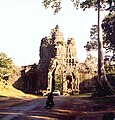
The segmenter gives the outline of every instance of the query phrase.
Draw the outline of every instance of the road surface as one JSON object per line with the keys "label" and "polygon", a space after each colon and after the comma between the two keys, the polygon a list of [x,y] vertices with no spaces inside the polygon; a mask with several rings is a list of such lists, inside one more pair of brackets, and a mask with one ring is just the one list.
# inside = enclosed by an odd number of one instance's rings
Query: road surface
{"label": "road surface", "polygon": [[[46,97],[42,98],[40,98],[36,100],[21,104],[16,106],[10,107],[8,109],[4,109],[0,110],[0,120],[56,120],[61,119],[59,120],[67,118],[66,120],[68,119],[69,120],[68,117],[68,113],[70,114],[69,111],[64,111],[62,112],[60,108],[61,108],[63,103],[64,103],[65,99],[65,97],[61,96],[59,97],[54,97],[55,105],[54,107],[50,109],[46,109],[45,106],[46,101]],[[71,120],[76,116],[74,116],[70,115],[69,117],[73,117],[72,118]]]}
{"label": "road surface", "polygon": [[100,102],[98,103],[93,101],[93,100],[85,98],[80,98],[68,96],[69,97],[59,96],[55,96],[54,99],[55,104],[53,108],[49,109],[46,109],[45,106],[46,101],[46,97],[42,97],[35,100],[32,100],[28,102],[13,106],[6,108],[0,109],[0,120],[102,120],[103,115],[107,112],[111,112],[115,113],[115,105],[114,101],[112,104],[104,104]]}

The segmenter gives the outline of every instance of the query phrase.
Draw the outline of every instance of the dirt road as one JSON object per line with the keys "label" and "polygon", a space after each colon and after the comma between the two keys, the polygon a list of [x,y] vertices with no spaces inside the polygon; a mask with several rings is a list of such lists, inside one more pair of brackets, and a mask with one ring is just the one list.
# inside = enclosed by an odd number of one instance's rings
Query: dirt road
{"label": "dirt road", "polygon": [[102,120],[104,113],[109,112],[113,112],[115,115],[115,101],[111,102],[113,103],[108,102],[110,103],[97,102],[93,100],[86,98],[68,97],[60,96],[58,96],[54,97],[54,99],[55,104],[54,107],[50,109],[46,109],[45,107],[46,97],[39,98],[35,100],[21,104],[11,107],[0,109],[0,120]]}

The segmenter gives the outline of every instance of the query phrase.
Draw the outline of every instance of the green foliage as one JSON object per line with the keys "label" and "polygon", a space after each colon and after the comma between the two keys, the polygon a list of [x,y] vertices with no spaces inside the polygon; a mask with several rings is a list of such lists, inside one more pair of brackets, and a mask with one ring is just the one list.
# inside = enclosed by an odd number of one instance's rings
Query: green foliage
{"label": "green foliage", "polygon": [[87,44],[83,47],[86,48],[86,51],[97,50],[98,48],[98,30],[97,25],[92,25],[92,27],[90,31],[90,36],[91,40],[87,42]]}
{"label": "green foliage", "polygon": [[55,89],[61,91],[62,89],[62,84],[61,79],[57,79],[55,85]]}
{"label": "green foliage", "polygon": [[80,7],[83,8],[84,11],[86,8],[96,7],[95,6],[97,2],[97,0],[86,0],[80,4]]}
{"label": "green foliage", "polygon": [[90,55],[89,55],[85,61],[86,62],[80,63],[79,73],[80,75],[80,80],[81,82],[85,81],[89,79],[89,80],[93,78],[96,74],[97,70],[97,58]]}
{"label": "green foliage", "polygon": [[109,61],[104,61],[105,63],[105,69],[107,74],[115,74],[115,65],[111,65],[111,62]]}
{"label": "green foliage", "polygon": [[55,76],[55,89],[61,91],[62,89],[62,73],[59,71],[57,71],[57,74]]}
{"label": "green foliage", "polygon": [[58,13],[61,9],[62,8],[61,5],[61,0],[43,0],[43,2],[42,2],[44,6],[46,9],[50,7],[50,5],[53,10],[54,8],[54,14]]}
{"label": "green foliage", "polygon": [[16,67],[11,59],[11,58],[8,57],[5,53],[1,52],[0,53],[0,79],[4,79],[4,77],[10,76],[18,71],[18,67]]}
{"label": "green foliage", "polygon": [[[80,9],[81,8],[84,10],[88,8],[92,8],[90,7],[96,8],[96,11],[99,4],[100,8],[105,8],[106,7],[105,3],[108,4],[109,4],[109,8],[105,9],[108,10],[110,10],[110,12],[112,8],[113,10],[115,9],[113,8],[112,7],[112,0],[106,0],[108,1],[104,0],[87,0],[83,1],[77,0],[70,0],[73,4],[73,6],[77,9],[78,9],[80,5]],[[43,0],[42,4],[43,2],[43,4],[46,9],[50,7],[54,10],[54,14],[58,13],[61,9],[63,7],[61,6],[62,0]],[[113,2],[115,3],[114,0]]]}
{"label": "green foliage", "polygon": [[102,22],[103,35],[104,47],[105,49],[109,51],[110,50],[111,50],[115,51],[115,13],[114,12],[109,14],[104,18],[104,20]]}
{"label": "green foliage", "polygon": [[[111,13],[111,11],[115,11],[115,9],[112,5],[112,1],[113,2],[115,3],[115,1],[109,0],[86,0],[80,4],[80,7],[84,10],[87,8],[95,7],[95,9],[96,11],[98,7],[102,9],[103,10],[109,10]],[[108,6],[109,4],[109,8],[105,8]]]}
{"label": "green foliage", "polygon": [[[62,0],[43,0],[43,2],[42,2],[44,6],[46,9],[50,7],[54,10],[54,14],[58,13],[61,9],[63,7],[61,6]],[[79,0],[70,0],[72,1],[75,8],[78,9],[79,4]]]}
{"label": "green foliage", "polygon": [[98,49],[97,42],[96,40],[92,41],[88,41],[86,45],[83,47],[86,48],[86,51],[97,50]]}
{"label": "green foliage", "polygon": [[[115,13],[113,12],[114,13],[109,13],[103,20],[102,24],[103,36],[103,44],[106,51],[106,53],[110,52],[114,52],[113,53],[114,56],[115,46],[115,33],[114,35],[115,31]],[[87,51],[96,50],[98,49],[98,30],[97,25],[92,25],[92,27],[90,31],[90,36],[91,40],[87,42],[87,44],[83,47],[85,47]]]}
{"label": "green foliage", "polygon": [[12,71],[14,66],[13,65],[13,61],[9,58],[8,57],[5,53],[1,52],[0,53],[0,72],[3,77],[4,75],[12,73],[14,71]]}
{"label": "green foliage", "polygon": [[80,1],[81,0],[70,0],[72,1],[75,8],[78,9]]}
{"label": "green foliage", "polygon": [[8,68],[11,63],[12,65],[12,60],[9,58],[8,57],[5,53],[1,52],[0,53],[0,67],[4,67]]}
{"label": "green foliage", "polygon": [[96,69],[97,71],[97,60],[98,62],[97,58],[92,56],[93,55],[88,55],[86,61],[85,59],[85,64],[86,64],[90,71],[95,72]]}

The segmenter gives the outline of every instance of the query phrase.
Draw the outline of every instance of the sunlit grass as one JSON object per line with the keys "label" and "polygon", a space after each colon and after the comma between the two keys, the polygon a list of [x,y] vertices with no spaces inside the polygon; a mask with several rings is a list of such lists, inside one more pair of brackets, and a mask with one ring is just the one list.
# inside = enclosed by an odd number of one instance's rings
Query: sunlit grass
{"label": "sunlit grass", "polygon": [[78,94],[74,94],[74,96],[81,97],[91,97],[92,93],[88,93],[80,94],[76,93]]}
{"label": "sunlit grass", "polygon": [[23,93],[23,92],[14,88],[13,86],[9,85],[4,85],[4,83],[0,82],[0,97],[7,97],[20,98],[37,98],[37,96],[32,95]]}

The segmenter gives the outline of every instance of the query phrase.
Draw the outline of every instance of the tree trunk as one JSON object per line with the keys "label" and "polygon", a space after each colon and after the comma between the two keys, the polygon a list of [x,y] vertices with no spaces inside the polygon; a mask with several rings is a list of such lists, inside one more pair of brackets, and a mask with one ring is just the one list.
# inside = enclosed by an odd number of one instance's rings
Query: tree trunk
{"label": "tree trunk", "polygon": [[100,27],[101,29],[100,24],[100,0],[98,0],[97,4],[98,2],[98,76],[96,89],[94,93],[93,92],[92,97],[101,97],[109,95],[111,95],[115,94],[114,89],[113,91],[112,87],[107,79],[105,70],[104,65],[103,50],[103,43],[102,39],[99,39],[103,37],[100,35]]}

